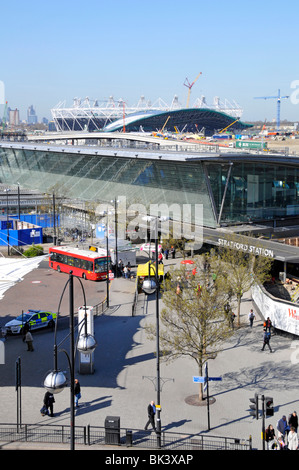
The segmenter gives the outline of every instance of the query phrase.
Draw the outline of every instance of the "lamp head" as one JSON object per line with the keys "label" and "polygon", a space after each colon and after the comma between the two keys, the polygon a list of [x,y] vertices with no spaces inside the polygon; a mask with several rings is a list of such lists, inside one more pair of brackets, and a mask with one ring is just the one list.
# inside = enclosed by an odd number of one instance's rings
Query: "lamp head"
{"label": "lamp head", "polygon": [[61,371],[51,371],[46,377],[44,381],[44,387],[50,392],[54,394],[56,394],[62,391],[67,385],[67,380],[63,372]]}

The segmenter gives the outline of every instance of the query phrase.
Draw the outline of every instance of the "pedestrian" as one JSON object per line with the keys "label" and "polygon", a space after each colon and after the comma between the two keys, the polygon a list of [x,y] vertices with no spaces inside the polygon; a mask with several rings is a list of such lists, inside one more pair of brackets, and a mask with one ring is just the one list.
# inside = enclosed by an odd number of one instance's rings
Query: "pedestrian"
{"label": "pedestrian", "polygon": [[297,450],[298,448],[298,437],[297,432],[296,432],[294,427],[291,427],[288,436],[288,449],[291,450]]}
{"label": "pedestrian", "polygon": [[25,337],[25,341],[27,344],[27,351],[32,351],[30,352],[34,351],[33,344],[33,339],[31,334],[29,330],[26,333]]}
{"label": "pedestrian", "polygon": [[288,450],[287,446],[284,441],[283,437],[279,437],[278,440],[279,451],[280,450]]}
{"label": "pedestrian", "polygon": [[120,259],[118,263],[118,270],[121,277],[123,274],[123,268],[124,266],[122,260]]}
{"label": "pedestrian", "polygon": [[272,323],[269,317],[266,317],[268,318],[264,321],[263,328],[264,326],[264,331],[268,331],[271,335],[271,331]]}
{"label": "pedestrian", "polygon": [[266,428],[265,433],[265,439],[268,444],[268,448],[269,450],[273,448],[272,447],[275,441],[276,436],[275,435],[275,431],[272,425],[271,424]]}
{"label": "pedestrian", "polygon": [[286,417],[284,414],[282,417],[277,423],[278,438],[282,438],[284,440],[286,435],[288,434],[289,428]]}
{"label": "pedestrian", "polygon": [[155,420],[156,408],[154,400],[149,403],[147,411],[148,411],[148,420],[146,424],[144,429],[146,430],[150,423],[151,424],[155,432],[156,432]]}
{"label": "pedestrian", "polygon": [[256,318],[254,313],[253,310],[254,309],[251,309],[248,316],[250,326],[252,329],[254,319]]}
{"label": "pedestrian", "polygon": [[289,416],[288,423],[289,427],[293,427],[294,428],[296,433],[297,433],[298,425],[298,417],[296,411],[295,411]]}
{"label": "pedestrian", "polygon": [[165,255],[165,259],[168,260],[169,251],[168,248],[166,248],[164,253]]}
{"label": "pedestrian", "polygon": [[270,333],[266,331],[264,331],[264,339],[263,346],[261,350],[264,351],[265,346],[267,345],[270,351],[271,354],[274,351],[271,349],[270,342]]}
{"label": "pedestrian", "polygon": [[128,270],[127,266],[124,266],[123,271],[123,275],[126,279],[128,275]]}
{"label": "pedestrian", "polygon": [[170,251],[170,252],[172,256],[172,259],[175,259],[175,249],[172,245]]}
{"label": "pedestrian", "polygon": [[44,402],[43,402],[49,413],[49,409],[50,411],[50,416],[52,417],[54,416],[53,411],[53,405],[55,402],[54,396],[51,392],[47,391],[44,396]]}
{"label": "pedestrian", "polygon": [[75,406],[78,407],[79,407],[79,402],[78,404],[80,397],[81,399],[81,391],[80,384],[78,380],[79,379],[75,379],[74,391],[75,401]]}

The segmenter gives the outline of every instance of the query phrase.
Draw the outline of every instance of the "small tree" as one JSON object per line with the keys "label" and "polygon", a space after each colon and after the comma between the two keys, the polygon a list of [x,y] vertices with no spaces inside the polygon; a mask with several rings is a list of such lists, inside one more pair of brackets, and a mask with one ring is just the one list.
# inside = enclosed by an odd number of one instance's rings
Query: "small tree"
{"label": "small tree", "polygon": [[[230,327],[225,310],[225,306],[229,300],[230,292],[224,275],[219,274],[213,281],[213,266],[207,264],[204,256],[195,257],[191,271],[183,265],[178,269],[172,269],[169,273],[168,279],[163,284],[163,308],[160,316],[162,325],[166,328],[161,329],[159,336],[164,359],[169,361],[184,356],[190,357],[196,361],[199,373],[202,377],[204,363],[210,358],[214,358],[221,344],[233,331]],[[203,401],[203,385],[199,384],[199,400]],[[148,326],[151,337],[155,336],[155,325]]]}
{"label": "small tree", "polygon": [[43,247],[39,245],[34,245],[33,243],[33,245],[26,250],[25,250],[23,254],[24,256],[29,258],[32,257],[40,256],[44,254],[43,249]]}

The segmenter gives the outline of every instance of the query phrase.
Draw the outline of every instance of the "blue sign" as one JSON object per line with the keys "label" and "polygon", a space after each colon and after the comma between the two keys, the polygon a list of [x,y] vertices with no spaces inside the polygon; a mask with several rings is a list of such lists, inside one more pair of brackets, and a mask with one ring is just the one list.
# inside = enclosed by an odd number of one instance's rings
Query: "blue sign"
{"label": "blue sign", "polygon": [[[205,383],[207,381],[207,377],[201,376],[193,376],[193,382],[196,383]],[[222,377],[208,377],[208,380],[211,381],[222,381]]]}
{"label": "blue sign", "polygon": [[193,376],[193,382],[196,383],[204,383],[205,381],[205,377],[201,376]]}

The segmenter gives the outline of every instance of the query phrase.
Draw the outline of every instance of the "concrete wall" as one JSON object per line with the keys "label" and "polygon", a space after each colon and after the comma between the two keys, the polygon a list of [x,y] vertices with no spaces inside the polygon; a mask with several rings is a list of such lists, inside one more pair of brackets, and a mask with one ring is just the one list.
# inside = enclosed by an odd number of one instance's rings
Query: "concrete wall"
{"label": "concrete wall", "polygon": [[253,301],[263,318],[269,317],[274,327],[279,330],[299,336],[299,305],[295,303],[276,298],[269,294],[262,286],[255,285],[252,289],[252,297]]}

